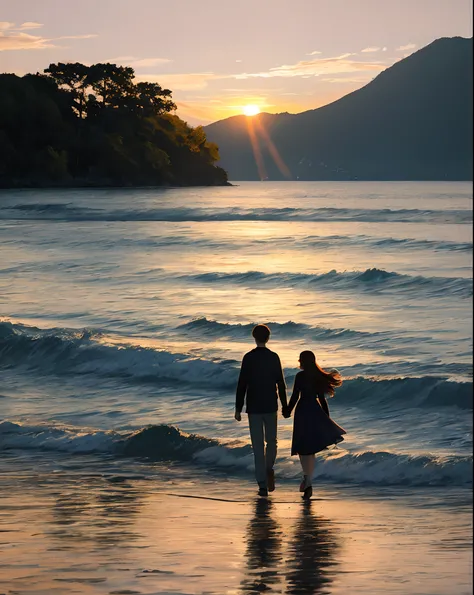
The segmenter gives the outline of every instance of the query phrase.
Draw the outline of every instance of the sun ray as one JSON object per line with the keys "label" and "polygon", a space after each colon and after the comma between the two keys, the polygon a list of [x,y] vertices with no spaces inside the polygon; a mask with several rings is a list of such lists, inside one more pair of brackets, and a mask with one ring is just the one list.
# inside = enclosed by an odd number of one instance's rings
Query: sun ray
{"label": "sun ray", "polygon": [[291,172],[284,162],[277,149],[270,137],[263,124],[260,120],[255,120],[255,124],[258,131],[266,144],[271,156],[272,157],[280,172],[287,180],[292,178]]}
{"label": "sun ray", "polygon": [[255,126],[256,120],[252,118],[248,118],[247,123],[248,131],[253,153],[257,167],[258,173],[261,181],[267,179],[267,175],[261,150],[259,140],[256,133]]}

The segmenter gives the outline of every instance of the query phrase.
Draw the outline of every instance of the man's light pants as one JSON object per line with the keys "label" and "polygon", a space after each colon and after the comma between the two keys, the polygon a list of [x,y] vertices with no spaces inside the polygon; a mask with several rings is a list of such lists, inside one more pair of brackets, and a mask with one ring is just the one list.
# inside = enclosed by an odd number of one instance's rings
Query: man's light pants
{"label": "man's light pants", "polygon": [[256,479],[260,487],[267,486],[267,471],[272,470],[275,462],[277,451],[277,412],[272,413],[258,414],[248,414],[251,441],[254,455]]}

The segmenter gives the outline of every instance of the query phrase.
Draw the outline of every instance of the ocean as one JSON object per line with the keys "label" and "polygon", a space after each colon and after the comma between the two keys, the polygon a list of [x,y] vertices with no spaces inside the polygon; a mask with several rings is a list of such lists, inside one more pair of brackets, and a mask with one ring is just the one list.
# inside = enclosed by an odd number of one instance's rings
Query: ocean
{"label": "ocean", "polygon": [[[180,474],[238,478],[253,485],[253,463],[245,418],[241,425],[233,419],[235,387],[242,355],[253,347],[250,331],[255,323],[267,323],[273,332],[269,346],[280,354],[290,393],[300,351],[311,348],[322,367],[339,369],[345,382],[329,403],[333,418],[348,431],[345,441],[317,458],[315,485],[366,490],[376,487],[465,489],[472,486],[472,187],[470,183],[287,182],[244,183],[232,187],[175,189],[2,190],[0,194],[0,420],[1,471],[13,455],[15,468],[56,464],[85,456],[98,468],[140,467],[140,474],[159,477],[165,463],[178,468]],[[291,421],[280,419],[278,479],[296,487],[301,471],[296,457],[290,457]]]}
{"label": "ocean", "polygon": [[[465,183],[281,183],[261,182],[218,188],[0,191],[0,592],[28,595],[98,594],[253,595],[263,592],[284,594],[467,595],[472,590],[472,185]],[[257,498],[247,423],[233,420],[235,389],[242,355],[253,347],[251,333],[254,323],[267,323],[273,332],[269,346],[280,354],[290,394],[301,350],[312,349],[322,367],[339,369],[345,382],[329,402],[332,417],[347,430],[345,441],[317,456],[312,501],[303,505],[298,489],[302,473],[297,457],[290,457],[291,421],[280,418],[275,492],[267,499]]]}

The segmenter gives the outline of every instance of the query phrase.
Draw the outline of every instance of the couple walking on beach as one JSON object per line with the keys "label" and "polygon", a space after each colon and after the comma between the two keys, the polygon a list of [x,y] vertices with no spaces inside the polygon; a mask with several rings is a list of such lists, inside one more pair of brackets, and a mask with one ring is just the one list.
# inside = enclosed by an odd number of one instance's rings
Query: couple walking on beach
{"label": "couple walking on beach", "polygon": [[301,370],[295,378],[293,391],[289,403],[287,402],[286,387],[279,355],[267,348],[267,343],[270,337],[270,329],[265,325],[256,325],[252,332],[257,347],[244,355],[236,392],[235,419],[241,422],[241,413],[245,403],[249,421],[249,428],[254,457],[256,479],[258,483],[260,496],[266,496],[275,489],[275,478],[274,467],[277,451],[277,430],[278,398],[280,399],[283,418],[289,418],[296,405],[294,421],[291,455],[299,455],[303,473],[303,479],[300,485],[300,491],[304,493],[303,498],[308,499],[312,497],[312,479],[316,453],[322,451],[328,446],[342,441],[345,430],[330,418],[326,396],[333,396],[335,388],[343,383],[337,371],[326,372],[319,367],[313,352],[304,350],[300,355],[299,362]]}

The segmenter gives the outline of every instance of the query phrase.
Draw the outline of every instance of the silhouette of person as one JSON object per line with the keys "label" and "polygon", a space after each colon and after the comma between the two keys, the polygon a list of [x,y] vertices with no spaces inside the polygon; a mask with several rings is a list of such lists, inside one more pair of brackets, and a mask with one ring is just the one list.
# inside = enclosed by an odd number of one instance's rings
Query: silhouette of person
{"label": "silhouette of person", "polygon": [[272,331],[265,325],[259,324],[251,331],[257,347],[244,355],[236,391],[235,411],[234,416],[236,420],[240,422],[242,418],[241,414],[245,404],[249,422],[249,429],[254,457],[256,478],[259,488],[259,495],[265,497],[275,489],[275,479],[274,468],[277,452],[277,433],[278,399],[280,399],[283,411],[287,409],[286,387],[280,359],[278,355],[266,347]]}
{"label": "silhouette of person", "polygon": [[336,555],[339,548],[337,537],[328,520],[314,515],[311,509],[312,504],[310,500],[303,501],[302,513],[296,523],[293,538],[288,549],[288,559],[286,569],[287,595],[314,595],[318,593],[326,592],[333,579],[331,568],[337,564]]}
{"label": "silhouette of person", "polygon": [[283,409],[283,416],[288,418],[295,407],[291,455],[299,455],[303,473],[303,480],[300,485],[300,492],[304,492],[304,499],[310,499],[312,495],[312,479],[315,462],[315,454],[334,444],[341,442],[346,431],[331,418],[326,396],[334,396],[335,389],[343,383],[339,373],[335,369],[328,373],[320,367],[313,352],[306,350],[300,353],[299,362],[301,370],[295,377],[294,386],[288,407]]}
{"label": "silhouette of person", "polygon": [[280,526],[272,515],[273,502],[268,499],[258,498],[255,503],[255,510],[254,515],[249,523],[247,533],[247,547],[246,552],[248,573],[246,578],[242,581],[241,585],[243,593],[260,593],[273,590],[271,587],[282,583],[282,554],[281,547],[282,543]]}

